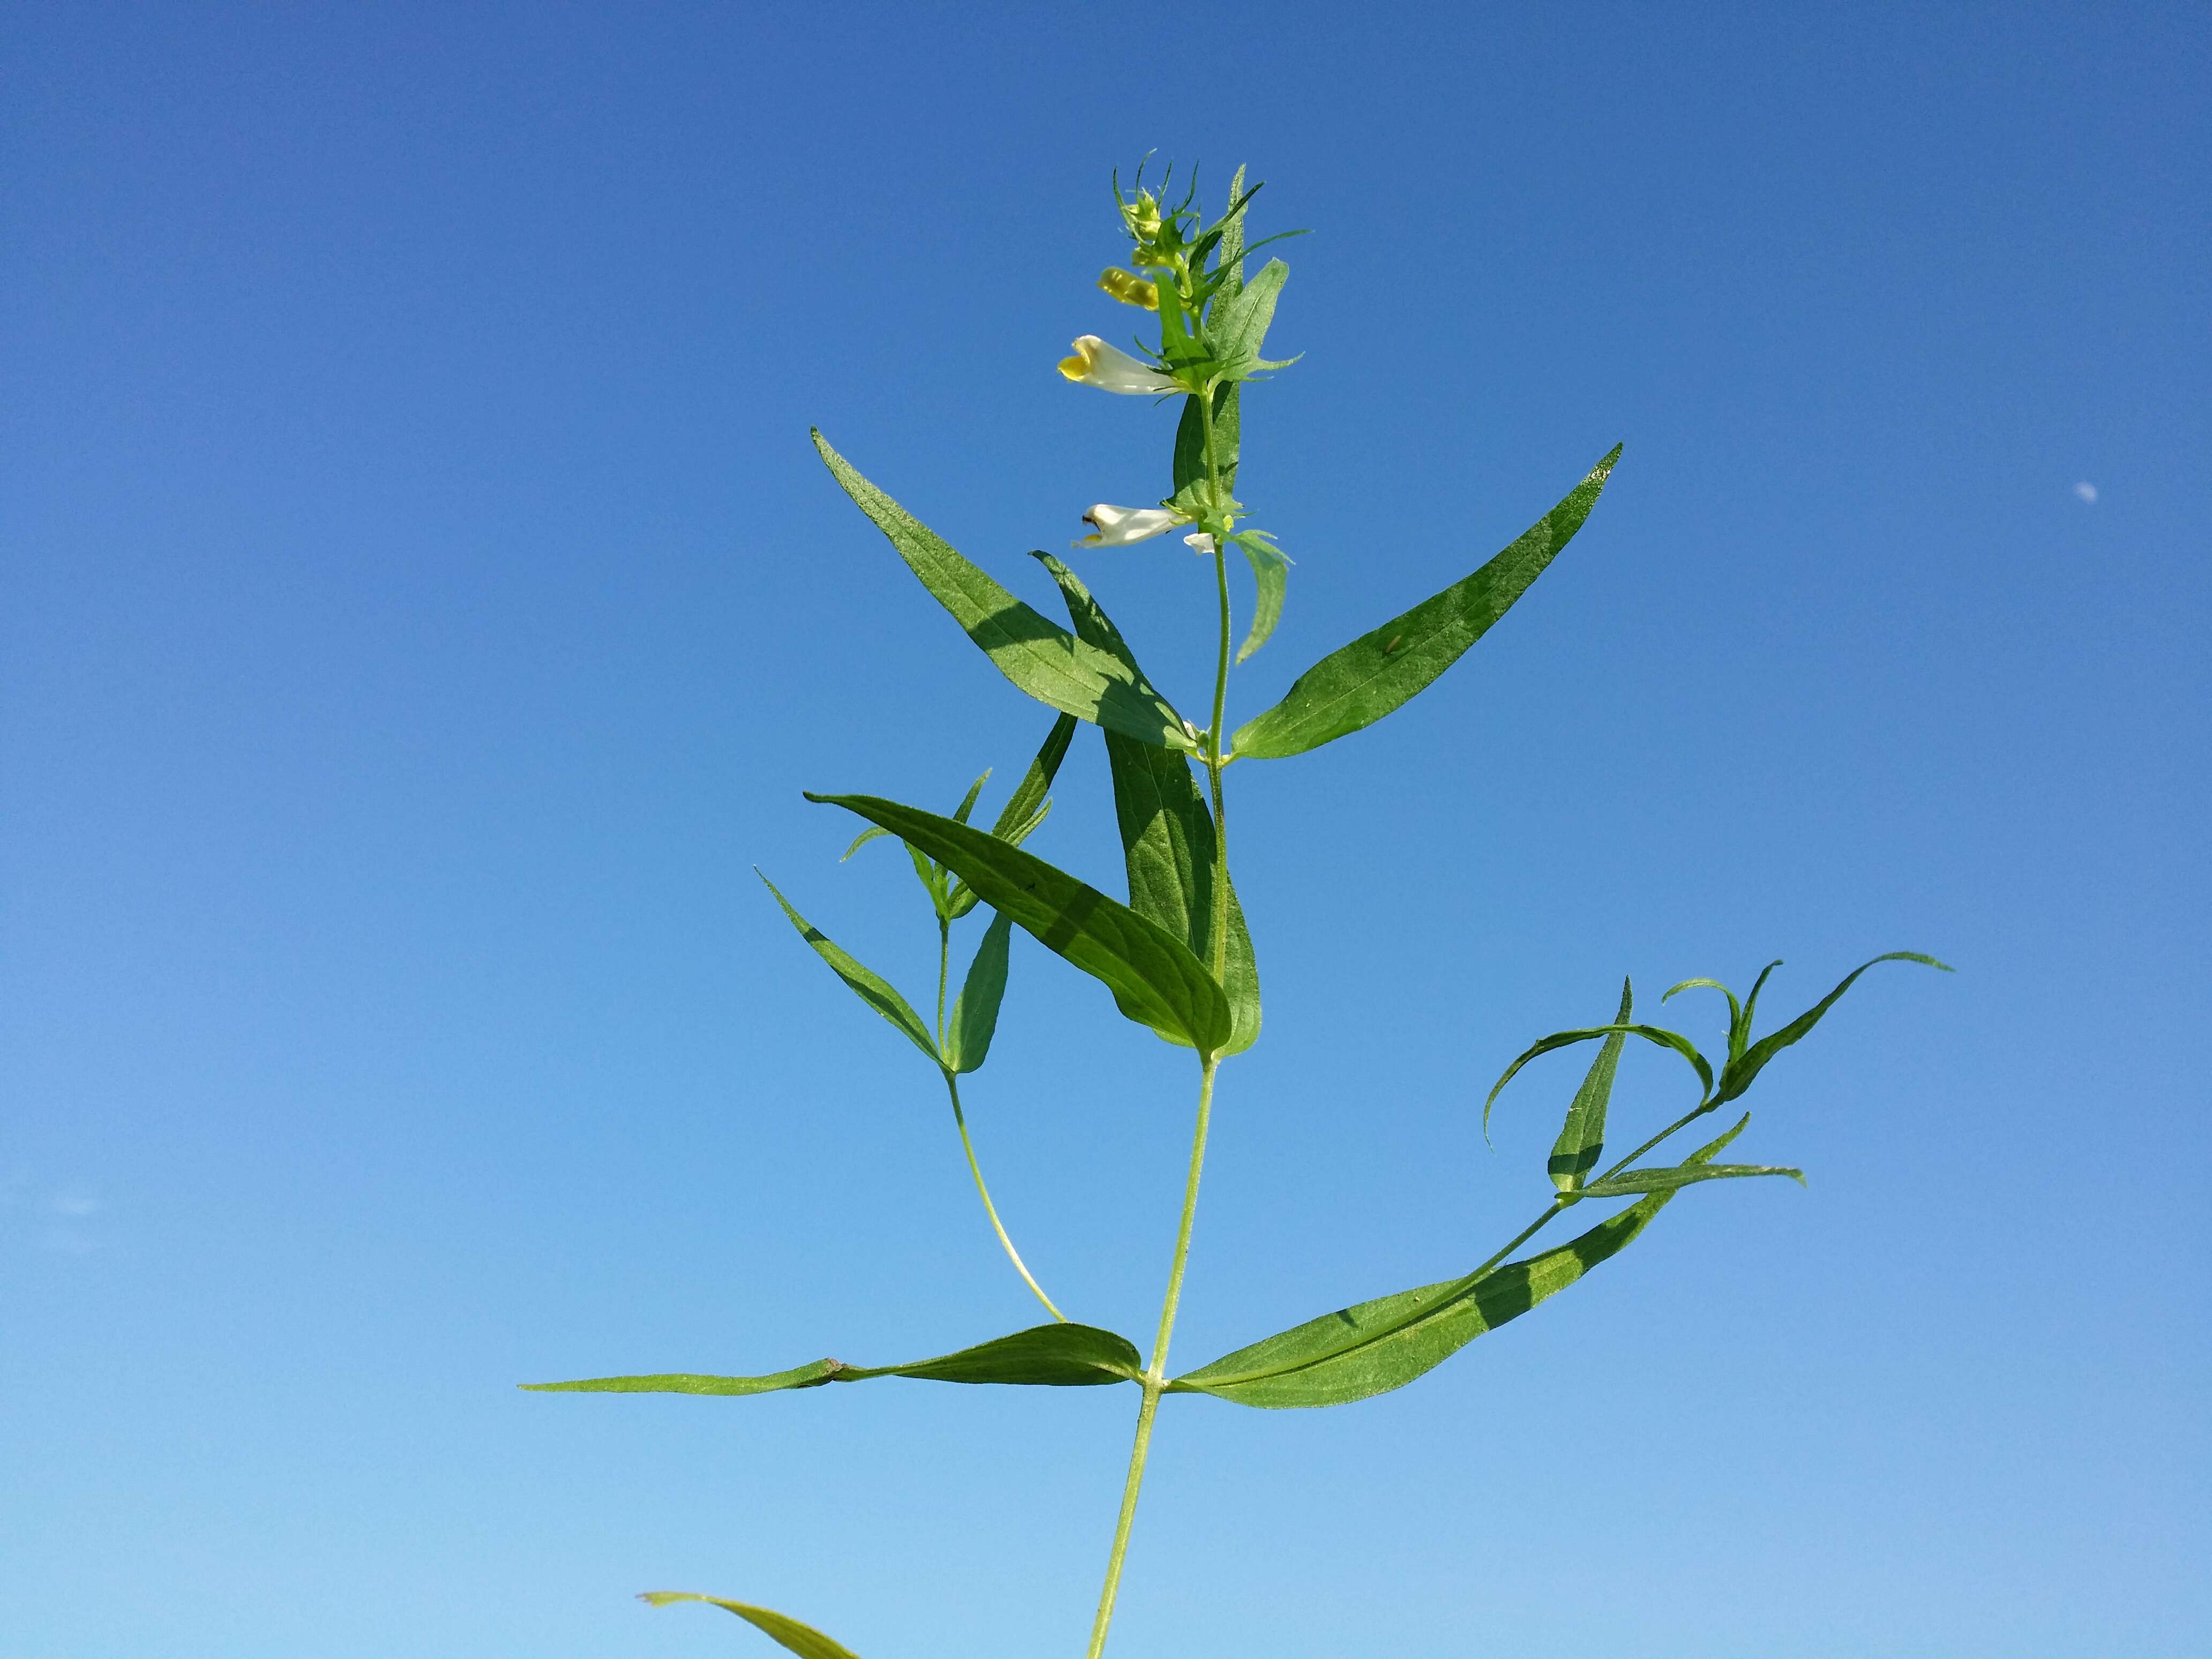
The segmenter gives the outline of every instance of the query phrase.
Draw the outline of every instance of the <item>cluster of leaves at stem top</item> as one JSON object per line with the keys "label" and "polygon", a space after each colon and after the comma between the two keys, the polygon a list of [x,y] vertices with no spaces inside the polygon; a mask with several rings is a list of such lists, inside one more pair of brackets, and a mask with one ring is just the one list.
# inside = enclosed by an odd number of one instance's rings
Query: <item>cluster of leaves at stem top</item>
{"label": "cluster of leaves at stem top", "polygon": [[[1183,544],[1213,561],[1220,616],[1213,701],[1202,726],[1163,695],[1095,595],[1061,557],[1033,552],[1069,617],[1065,629],[1029,605],[867,479],[816,431],[812,440],[830,474],[958,628],[1013,686],[1057,714],[1045,740],[988,832],[969,823],[989,775],[978,778],[949,816],[863,793],[809,793],[866,822],[846,857],[878,837],[903,843],[932,911],[939,947],[934,1018],[809,922],[771,883],[769,891],[804,939],[846,986],[906,1038],[940,1075],[975,1187],[1000,1247],[1052,1322],[917,1362],[860,1365],[830,1358],[750,1376],[667,1372],[528,1386],[549,1391],[748,1395],[887,1377],[1033,1386],[1140,1385],[1148,1414],[1159,1395],[1191,1393],[1264,1409],[1338,1405],[1402,1387],[1470,1342],[1565,1288],[1637,1238],[1686,1186],[1735,1178],[1802,1176],[1794,1168],[1718,1162],[1750,1115],[1674,1164],[1642,1162],[1671,1136],[1743,1096],[1772,1058],[1802,1038],[1875,961],[1940,962],[1911,951],[1876,957],[1788,1024],[1755,1037],[1753,1021],[1771,966],[1741,1000],[1717,980],[1687,980],[1666,994],[1711,988],[1728,999],[1725,1057],[1717,1067],[1683,1034],[1636,1020],[1627,984],[1610,1022],[1546,1036],[1508,1066],[1483,1106],[1482,1119],[1521,1068],[1553,1050],[1595,1042],[1598,1053],[1570,1098],[1547,1166],[1550,1188],[1534,1217],[1492,1255],[1459,1276],[1334,1310],[1170,1378],[1163,1369],[1183,1247],[1151,1366],[1125,1337],[1065,1318],[1021,1260],[986,1186],[963,1108],[958,1080],[984,1065],[996,1029],[1016,927],[1104,987],[1124,1017],[1201,1057],[1210,1094],[1215,1066],[1255,1042],[1262,1024],[1257,961],[1222,836],[1223,771],[1235,761],[1292,757],[1375,724],[1431,686],[1516,603],[1585,524],[1621,453],[1616,445],[1526,530],[1464,575],[1313,662],[1274,703],[1227,729],[1231,627],[1226,549],[1239,549],[1253,575],[1251,614],[1233,661],[1241,665],[1269,641],[1285,612],[1290,559],[1242,501],[1244,388],[1294,361],[1263,356],[1289,270],[1277,257],[1248,276],[1247,216],[1258,191],[1237,173],[1218,218],[1141,187],[1114,197],[1131,256],[1100,276],[1099,289],[1157,324],[1133,354],[1085,333],[1058,368],[1069,381],[1127,397],[1179,399],[1168,491],[1150,506],[1090,505],[1084,552],[1123,549],[1180,530]],[[1028,850],[1079,721],[1102,730],[1123,854],[1126,903]],[[1629,1037],[1670,1050],[1688,1064],[1700,1085],[1694,1105],[1602,1170],[1615,1078]],[[720,1605],[806,1659],[852,1659],[843,1647],[787,1616],[744,1603],[659,1591],[646,1599]],[[1558,1247],[1514,1254],[1566,1210],[1607,1200],[1626,1204]],[[948,1010],[952,931],[978,907],[993,913]],[[1091,1650],[1102,1644],[1137,1476],[1133,1475]]]}

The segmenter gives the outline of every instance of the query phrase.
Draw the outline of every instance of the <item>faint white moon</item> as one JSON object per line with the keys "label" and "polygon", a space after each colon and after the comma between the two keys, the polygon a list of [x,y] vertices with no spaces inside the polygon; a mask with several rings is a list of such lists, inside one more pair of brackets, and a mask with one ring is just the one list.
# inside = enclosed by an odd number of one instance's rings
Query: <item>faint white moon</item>
{"label": "faint white moon", "polygon": [[2095,485],[2084,480],[2074,485],[2074,493],[2085,504],[2094,504],[2099,500],[2099,492]]}

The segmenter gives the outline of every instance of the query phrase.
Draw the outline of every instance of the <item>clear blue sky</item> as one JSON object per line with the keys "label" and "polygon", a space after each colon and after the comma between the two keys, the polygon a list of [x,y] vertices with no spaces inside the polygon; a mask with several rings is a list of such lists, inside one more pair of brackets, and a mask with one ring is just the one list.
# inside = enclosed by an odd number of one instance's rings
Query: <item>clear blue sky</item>
{"label": "clear blue sky", "polygon": [[[1018,1328],[1034,1311],[978,1218],[934,1078],[804,951],[750,873],[757,861],[824,927],[919,994],[934,941],[896,854],[835,862],[854,826],[798,792],[854,787],[946,806],[986,764],[1007,781],[1048,721],[960,639],[813,459],[808,425],[1034,603],[1083,506],[1158,495],[1174,412],[1069,388],[1051,370],[1071,336],[1129,325],[1090,282],[1118,252],[1105,178],[1148,149],[1267,179],[1261,228],[1304,225],[1273,342],[1305,358],[1249,400],[1243,494],[1297,561],[1285,623],[1232,693],[1249,715],[1322,653],[1474,568],[1624,441],[1616,482],[1571,551],[1452,675],[1386,724],[1307,757],[1233,769],[1239,882],[1259,942],[1268,1033],[1228,1072],[1176,1358],[1193,1364],[1306,1316],[1464,1270],[1528,1212],[1576,1065],[1532,1073],[1482,1146],[1481,1092],[1525,1042],[1681,979],[1786,960],[1769,1006],[1791,1012],[1878,950],[1930,950],[1960,970],[1881,969],[1760,1081],[1742,1154],[1811,1179],[1697,1190],[1594,1278],[1400,1394],[1327,1413],[1169,1402],[1113,1651],[1138,1655],[2185,1656],[2209,1650],[2205,1040],[2212,33],[2201,7],[953,8],[17,6],[3,36],[0,697],[0,1659],[364,1659],[772,1652],[733,1620],[628,1600],[658,1586],[759,1599],[819,1624],[870,1659],[1079,1652],[1109,1534],[1134,1395],[885,1382],[746,1401],[526,1396],[530,1378],[911,1358]],[[969,1095],[980,1149],[1031,1264],[1078,1317],[1148,1336],[1177,1200],[1193,1068],[1022,940],[998,1049]],[[1084,563],[1171,695],[1202,700],[1206,571],[1170,540]],[[1036,848],[1104,884],[1120,870],[1100,748],[1085,732]],[[1683,1104],[1680,1069],[1632,1055],[1616,1109],[1651,1123]]]}

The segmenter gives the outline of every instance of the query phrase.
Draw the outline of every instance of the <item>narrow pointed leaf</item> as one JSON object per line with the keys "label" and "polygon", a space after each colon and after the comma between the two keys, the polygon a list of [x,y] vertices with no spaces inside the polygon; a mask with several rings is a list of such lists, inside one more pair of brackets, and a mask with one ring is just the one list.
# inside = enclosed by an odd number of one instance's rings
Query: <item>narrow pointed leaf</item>
{"label": "narrow pointed leaf", "polygon": [[1004,914],[994,915],[978,946],[955,1002],[948,1028],[946,1061],[957,1073],[972,1073],[982,1066],[988,1054],[1006,981],[1012,922]]}
{"label": "narrow pointed leaf", "polygon": [[1486,1134],[1491,1110],[1499,1093],[1524,1065],[1540,1055],[1582,1042],[1609,1038],[1617,1033],[1635,1036],[1680,1054],[1698,1076],[1705,1094],[1710,1094],[1713,1087],[1713,1075],[1709,1062],[1687,1038],[1673,1031],[1641,1024],[1633,1024],[1565,1031],[1553,1034],[1533,1045],[1508,1066],[1486,1099],[1483,1121]]}
{"label": "narrow pointed leaf", "polygon": [[554,1383],[520,1385],[528,1392],[659,1393],[719,1396],[742,1396],[895,1376],[962,1383],[1031,1386],[1091,1386],[1133,1380],[1141,1375],[1142,1359],[1133,1345],[1115,1334],[1085,1325],[1055,1322],[935,1358],[887,1366],[855,1366],[831,1358],[763,1376],[730,1376],[683,1373],[612,1376]]}
{"label": "narrow pointed leaf", "polygon": [[[1213,820],[1188,763],[1182,757],[1122,739],[1105,734],[1132,908],[1183,940],[1201,963],[1212,964],[1212,890],[1217,852]],[[1232,880],[1230,893],[1230,933],[1224,988],[1232,1010],[1233,1031],[1224,1054],[1240,1053],[1255,1042],[1262,1020],[1253,945]],[[1140,682],[1143,677],[1123,636],[1083,583],[1062,562],[1048,555],[1038,555],[1063,593],[1079,637],[1117,658]]]}
{"label": "narrow pointed leaf", "polygon": [[[999,816],[990,833],[1012,845],[1019,846],[1042,821],[1049,810],[1048,793],[1069,747],[1079,722],[1073,715],[1059,714],[1047,738]],[[957,920],[969,914],[978,902],[974,893],[963,883],[955,883],[950,905],[951,918]],[[881,830],[872,829],[867,834],[882,834]]]}
{"label": "narrow pointed leaf", "polygon": [[841,863],[848,860],[864,845],[872,840],[884,836],[886,832],[878,828],[871,826],[856,837],[839,860]]}
{"label": "narrow pointed leaf", "polygon": [[1580,1189],[1579,1196],[1588,1198],[1629,1196],[1672,1192],[1686,1185],[1712,1180],[1765,1176],[1786,1176],[1804,1186],[1803,1171],[1791,1167],[1739,1164],[1711,1164],[1624,1171],[1621,1175],[1590,1183]]}
{"label": "narrow pointed leaf", "polygon": [[1229,1002],[1206,968],[1183,941],[1157,924],[1049,864],[980,831],[914,807],[866,795],[809,794],[807,799],[845,807],[920,848],[963,878],[984,902],[1009,916],[1051,950],[1109,987],[1126,1015],[1203,1052],[1219,1051],[1233,1030]]}
{"label": "narrow pointed leaf", "polygon": [[1255,607],[1247,635],[1238,649],[1235,661],[1241,664],[1265,644],[1279,623],[1285,600],[1289,560],[1274,546],[1256,533],[1240,533],[1231,538],[1244,552],[1255,580]]}
{"label": "narrow pointed leaf", "polygon": [[1181,717],[1155,693],[1142,694],[1122,676],[1114,660],[1088,647],[1025,605],[922,525],[852,468],[817,432],[813,441],[836,479],[884,534],[917,577],[1010,681],[1040,702],[1147,743],[1178,749],[1190,746]]}
{"label": "narrow pointed leaf", "polygon": [[968,823],[975,804],[990,774],[988,769],[976,778],[953,815],[954,821],[964,824]]}
{"label": "narrow pointed leaf", "polygon": [[[1601,1156],[1610,1098],[1619,1060],[1626,1040],[1626,1032],[1616,1029],[1602,1043],[1598,1054],[1573,1098],[1547,1165],[1554,1186],[1564,1192],[1579,1189]],[[1626,979],[1615,1022],[1617,1026],[1628,1023],[1632,1009],[1632,988]]]}
{"label": "narrow pointed leaf", "polygon": [[1283,757],[1302,752],[1369,726],[1402,705],[1439,677],[1516,601],[1586,520],[1621,452],[1617,446],[1563,501],[1516,541],[1471,575],[1330,655],[1302,675],[1280,702],[1248,722],[1234,736],[1234,751],[1239,758]]}
{"label": "narrow pointed leaf", "polygon": [[1715,1105],[1741,1096],[1766,1063],[1782,1049],[1802,1039],[1862,975],[1874,966],[1887,961],[1911,961],[1951,973],[1949,966],[1926,954],[1898,951],[1876,957],[1855,969],[1816,1005],[1783,1028],[1749,1045],[1739,1059],[1727,1067],[1714,1097]]}
{"label": "narrow pointed leaf", "polygon": [[745,1620],[801,1659],[858,1659],[848,1650],[817,1630],[770,1609],[695,1593],[658,1591],[644,1593],[640,1598],[655,1607],[681,1602],[696,1602],[718,1607]]}
{"label": "narrow pointed leaf", "polygon": [[[1389,1391],[1416,1379],[1471,1341],[1558,1293],[1632,1242],[1674,1194],[1654,1194],[1565,1244],[1521,1261],[1340,1310],[1233,1352],[1169,1383],[1170,1391],[1206,1393],[1241,1404],[1266,1408],[1314,1407],[1347,1403]],[[1735,1137],[1733,1130],[1693,1156],[1692,1164],[1709,1159]]]}
{"label": "narrow pointed leaf", "polygon": [[797,912],[764,874],[756,871],[799,934],[848,987],[896,1028],[902,1032],[934,1062],[940,1061],[935,1042],[926,1024],[896,988],[838,946]]}

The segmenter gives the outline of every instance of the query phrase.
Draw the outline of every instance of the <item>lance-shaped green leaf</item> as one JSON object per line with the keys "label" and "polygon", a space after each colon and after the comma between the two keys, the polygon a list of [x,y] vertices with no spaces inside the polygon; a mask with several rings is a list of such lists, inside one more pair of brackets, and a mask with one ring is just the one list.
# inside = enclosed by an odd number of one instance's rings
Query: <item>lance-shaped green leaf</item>
{"label": "lance-shaped green leaf", "polygon": [[1054,708],[1150,744],[1178,748],[1191,746],[1182,718],[1155,693],[1141,692],[1124,677],[1113,659],[1091,649],[1022,602],[925,526],[860,474],[816,432],[814,442],[837,482],[884,534],[917,577],[1008,679],[1029,695]]}
{"label": "lance-shaped green leaf", "polygon": [[[1079,721],[1073,716],[1063,714],[1058,716],[1045,741],[1000,813],[991,831],[997,838],[1018,847],[1042,822],[1049,807],[1048,793],[1070,745]],[[963,884],[956,883],[951,894],[951,915],[955,921],[970,913],[977,902],[975,894]],[[872,826],[863,836],[885,833]]]}
{"label": "lance-shaped green leaf", "polygon": [[1291,562],[1264,532],[1249,531],[1233,533],[1230,538],[1244,553],[1255,575],[1256,606],[1246,637],[1239,647],[1235,659],[1240,665],[1266,643],[1279,620],[1285,596],[1287,568]]}
{"label": "lance-shaped green leaf", "polygon": [[[1610,1098],[1619,1060],[1626,1039],[1626,1032],[1617,1030],[1602,1042],[1598,1054],[1572,1100],[1547,1165],[1551,1179],[1559,1190],[1571,1192],[1581,1188],[1601,1156]],[[1615,1025],[1626,1025],[1632,1012],[1632,987],[1626,978]]]}
{"label": "lance-shaped green leaf", "polygon": [[771,1609],[696,1593],[657,1591],[644,1593],[638,1598],[656,1607],[682,1602],[697,1602],[720,1607],[745,1620],[801,1659],[858,1659],[848,1649],[813,1628]]}
{"label": "lance-shaped green leaf", "polygon": [[854,1366],[831,1358],[769,1375],[738,1376],[679,1373],[612,1376],[562,1382],[520,1385],[527,1391],[679,1394],[715,1396],[744,1396],[891,1376],[963,1383],[1033,1386],[1092,1386],[1134,1380],[1141,1375],[1142,1358],[1128,1340],[1099,1328],[1056,1322],[932,1358],[888,1366]]}
{"label": "lance-shaped green leaf", "polygon": [[[1201,963],[1212,963],[1212,896],[1217,851],[1213,820],[1188,762],[1181,756],[1119,738],[1109,732],[1105,737],[1133,909],[1183,940]],[[1256,1040],[1261,1020],[1259,985],[1251,939],[1232,881],[1229,893],[1230,933],[1224,981],[1235,1024],[1224,1054],[1241,1053]],[[1143,676],[1124,637],[1079,579],[1054,556],[1037,555],[1060,588],[1079,637],[1117,658],[1141,682]]]}
{"label": "lance-shaped green leaf", "polygon": [[1011,921],[1002,913],[994,916],[974,957],[953,1007],[947,1031],[945,1062],[957,1073],[977,1071],[987,1059],[1007,978]]}
{"label": "lance-shaped green leaf", "polygon": [[[1785,1026],[1747,1047],[1724,1070],[1712,1103],[1716,1106],[1741,1096],[1762,1068],[1780,1050],[1801,1040],[1865,971],[1884,961],[1910,961],[1950,972],[1954,969],[1929,955],[1908,951],[1894,951],[1876,957],[1851,972],[1820,1002]],[[1751,1010],[1747,1006],[1743,1022],[1747,1030]]]}
{"label": "lance-shaped green leaf", "polygon": [[1287,265],[1279,258],[1270,260],[1235,295],[1218,302],[1207,332],[1215,358],[1224,374],[1242,377],[1256,368],[1276,367],[1260,359],[1259,353],[1288,275]]}
{"label": "lance-shaped green leaf", "polygon": [[1802,1170],[1782,1166],[1759,1166],[1743,1164],[1720,1164],[1697,1167],[1681,1166],[1668,1168],[1625,1171],[1620,1176],[1589,1183],[1577,1195],[1588,1198],[1616,1197],[1671,1192],[1688,1184],[1714,1180],[1764,1176],[1786,1176],[1804,1186]]}
{"label": "lance-shaped green leaf", "polygon": [[1641,1024],[1629,1024],[1558,1032],[1536,1042],[1512,1062],[1493,1086],[1485,1103],[1483,1123],[1486,1135],[1491,1111],[1496,1098],[1517,1072],[1531,1060],[1550,1052],[1583,1042],[1612,1038],[1618,1035],[1635,1036],[1681,1054],[1697,1074],[1701,1083],[1701,1101],[1713,1091],[1713,1074],[1709,1062],[1687,1038],[1676,1032]]}
{"label": "lance-shaped green leaf", "polygon": [[[1244,1405],[1274,1409],[1332,1406],[1370,1397],[1410,1383],[1474,1340],[1554,1296],[1634,1240],[1674,1194],[1656,1193],[1563,1245],[1524,1261],[1340,1310],[1231,1353],[1169,1383],[1170,1392],[1201,1392]],[[1691,1164],[1708,1160],[1734,1138],[1734,1129],[1693,1156]]]}
{"label": "lance-shaped green leaf", "polygon": [[1300,677],[1280,702],[1245,724],[1234,736],[1234,752],[1238,758],[1282,757],[1299,753],[1367,726],[1402,705],[1439,677],[1516,601],[1586,520],[1621,452],[1617,446],[1563,501],[1516,541],[1471,575],[1324,659]]}
{"label": "lance-shaped green leaf", "polygon": [[1108,986],[1126,1015],[1203,1053],[1218,1052],[1232,1034],[1230,1003],[1203,963],[1181,939],[1061,870],[982,832],[916,808],[866,795],[809,794],[807,799],[842,806],[885,828],[953,871],[990,904],[1064,958]]}
{"label": "lance-shaped green leaf", "polygon": [[[1174,444],[1171,500],[1186,510],[1195,511],[1200,504],[1200,493],[1209,477],[1203,416],[1196,396],[1187,397]],[[1219,471],[1222,488],[1233,494],[1238,465],[1241,422],[1238,384],[1232,382],[1217,387],[1214,393],[1213,459]]]}
{"label": "lance-shaped green leaf", "polygon": [[755,870],[799,934],[854,994],[906,1036],[935,1063],[940,1063],[936,1043],[925,1023],[896,988],[833,942],[799,914],[758,868]]}

